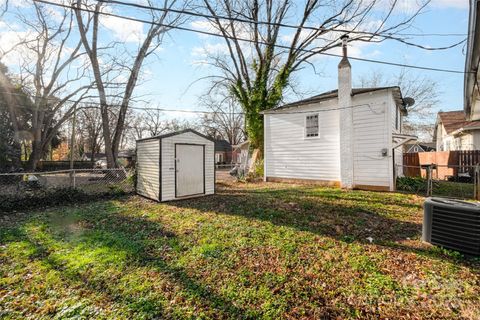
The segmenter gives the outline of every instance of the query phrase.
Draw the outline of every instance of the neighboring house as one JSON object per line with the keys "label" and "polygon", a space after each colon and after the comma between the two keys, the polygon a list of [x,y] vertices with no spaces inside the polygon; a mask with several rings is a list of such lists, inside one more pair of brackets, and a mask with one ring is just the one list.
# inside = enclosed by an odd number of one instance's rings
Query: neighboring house
{"label": "neighboring house", "polygon": [[423,142],[417,142],[415,143],[405,144],[405,153],[409,153],[428,152],[432,152],[436,151],[436,143],[434,142],[429,143]]}
{"label": "neighboring house", "polygon": [[380,190],[394,190],[396,174],[402,163],[403,155],[403,144],[417,139],[416,137],[402,134],[402,117],[407,114],[405,103],[399,87],[360,88],[352,90],[351,67],[347,57],[346,37],[343,37],[343,58],[338,67],[338,90],[330,91],[310,98],[285,105],[264,112],[265,147],[264,163],[265,181],[306,181],[349,188]]}
{"label": "neighboring house", "polygon": [[217,164],[228,163],[232,163],[232,145],[227,141],[223,139],[218,139],[216,140],[215,141],[215,163]]}
{"label": "neighboring house", "polygon": [[127,168],[134,167],[135,165],[135,149],[127,149],[123,150],[120,150],[118,153],[117,157],[117,161],[123,166]]}
{"label": "neighboring house", "polygon": [[[93,160],[94,162],[101,159],[106,159],[106,157],[105,153],[94,153],[93,156]],[[82,155],[81,160],[84,161],[91,161],[92,159],[92,153],[90,152],[86,152]]]}
{"label": "neighboring house", "polygon": [[477,150],[480,150],[480,121],[471,121],[467,120],[464,111],[460,110],[461,111],[439,112],[438,114],[434,134],[434,141],[436,141],[436,147],[437,151]]}
{"label": "neighboring house", "polygon": [[[126,167],[133,167],[135,163],[135,151],[136,150],[132,149],[119,150],[117,157],[117,161],[121,166]],[[98,166],[102,167],[106,167],[106,157],[105,153],[94,153],[93,158],[94,162],[96,162]],[[86,151],[81,158],[82,161],[91,161],[92,153]]]}
{"label": "neighboring house", "polygon": [[470,0],[469,20],[466,57],[464,80],[464,106],[465,116],[467,120],[475,121],[480,120],[480,95],[478,83],[480,82],[480,71],[478,67],[480,59],[480,21],[479,17],[480,9],[479,4],[477,0]]}
{"label": "neighboring house", "polygon": [[244,173],[248,171],[250,168],[251,163],[250,150],[250,143],[248,140],[236,145],[232,146],[234,154],[235,162],[237,165],[240,171]]}

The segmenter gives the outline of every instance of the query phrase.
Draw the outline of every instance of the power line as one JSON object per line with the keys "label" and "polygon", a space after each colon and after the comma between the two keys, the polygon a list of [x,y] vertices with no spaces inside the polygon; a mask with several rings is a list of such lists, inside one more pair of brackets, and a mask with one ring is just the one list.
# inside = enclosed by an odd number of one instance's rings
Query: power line
{"label": "power line", "polygon": [[[351,105],[353,106],[342,107],[323,109],[312,111],[277,111],[283,109],[283,107],[280,109],[268,109],[263,111],[273,114],[307,114],[321,112],[325,112],[341,110],[357,107],[364,106],[372,106],[369,102],[368,104]],[[157,108],[153,108],[145,107],[147,108],[129,106],[128,108],[133,110],[144,111],[171,112],[187,113],[202,114],[217,114],[221,112],[203,110],[195,110],[179,109]],[[99,110],[101,106],[93,106],[91,102],[79,102],[87,105],[78,109],[95,109]],[[22,108],[31,110],[33,106],[19,105],[13,105],[17,108]],[[226,113],[236,115],[245,115],[245,112],[223,112]],[[21,95],[21,94],[10,93],[6,92],[0,92],[4,94]],[[73,100],[65,100],[72,102],[78,102]],[[288,108],[293,108],[297,106],[285,107]],[[48,109],[40,109],[42,110],[51,111]],[[116,107],[114,104],[110,107]]]}
{"label": "power line", "polygon": [[134,3],[129,3],[116,0],[96,0],[97,2],[106,3],[117,4],[132,7],[157,11],[166,12],[172,12],[180,14],[183,14],[210,19],[218,19],[246,23],[251,23],[259,25],[263,25],[289,28],[296,29],[303,29],[315,31],[329,31],[357,34],[368,35],[372,37],[380,37],[386,39],[394,40],[412,46],[431,51],[450,49],[460,45],[466,41],[466,38],[463,40],[448,46],[442,47],[428,47],[395,37],[399,35],[391,32],[378,33],[376,32],[360,31],[343,29],[329,28],[323,28],[307,26],[301,26],[275,22],[257,21],[235,17],[229,17],[217,15],[212,15],[183,10],[168,8],[169,9],[150,6]]}
{"label": "power line", "polygon": [[[96,13],[103,15],[147,24],[156,25],[168,28],[191,32],[217,37],[257,44],[268,45],[268,43],[260,41],[254,41],[250,39],[241,38],[237,37],[225,36],[212,32],[194,29],[168,24],[164,24],[146,20],[135,18],[104,12],[97,12],[93,10],[85,8],[78,8],[74,6],[60,4],[44,0],[33,0],[36,2],[47,4],[60,7],[83,11],[83,12]],[[349,57],[349,59],[359,61],[394,66],[399,67],[416,69],[430,71],[451,73],[458,74],[473,73],[458,70],[438,68],[404,64],[379,60],[370,59],[355,57]],[[319,52],[308,49],[297,49],[303,52],[317,54],[334,57],[343,57],[342,55],[324,52]],[[290,49],[290,47],[278,44],[274,44],[275,47],[285,49]]]}
{"label": "power line", "polygon": [[161,8],[148,5],[144,5],[137,3],[132,3],[116,0],[96,0],[97,2],[104,3],[115,4],[137,8],[165,12],[169,12],[210,19],[218,19],[237,22],[261,25],[290,28],[293,29],[302,29],[314,31],[332,31],[356,34],[367,34],[386,38],[390,38],[396,35],[399,36],[427,36],[425,35],[434,36],[467,36],[467,34],[443,34],[439,33],[425,34],[403,33],[395,33],[389,32],[381,34],[375,32],[352,30],[333,28],[322,28],[310,26],[303,26],[274,22],[262,21],[217,15],[213,15],[190,11],[182,9],[182,10],[170,8]]}
{"label": "power line", "polygon": [[[128,108],[130,109],[144,111],[174,112],[187,113],[197,113],[201,114],[206,113],[217,113],[213,111],[203,110],[174,109],[168,108],[151,108],[147,107],[145,108],[129,106]],[[99,104],[95,102],[72,100],[74,99],[66,99],[65,102],[75,103],[85,105],[80,109],[100,109],[100,106],[94,106],[94,104]],[[32,110],[51,111],[51,109],[45,108],[38,108],[34,106],[20,105],[14,105],[14,107]],[[5,94],[24,97],[27,96],[31,98],[35,98],[35,95],[24,93],[25,94],[3,91],[2,93],[0,90],[0,94]],[[52,97],[47,97],[43,100],[51,100],[58,101],[59,99]],[[112,104],[108,107],[114,108],[120,106]],[[243,112],[236,114],[244,114]]]}

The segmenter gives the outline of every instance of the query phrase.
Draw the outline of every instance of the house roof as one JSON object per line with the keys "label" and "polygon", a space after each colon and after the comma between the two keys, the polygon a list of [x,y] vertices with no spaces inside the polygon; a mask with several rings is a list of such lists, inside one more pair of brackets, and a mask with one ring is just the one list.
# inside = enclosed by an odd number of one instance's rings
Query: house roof
{"label": "house roof", "polygon": [[448,112],[438,112],[439,120],[443,125],[447,134],[454,134],[459,133],[462,131],[466,131],[471,130],[480,129],[480,121],[470,121],[466,120],[466,116],[464,111],[452,111]]}
{"label": "house roof", "polygon": [[[308,98],[291,103],[280,106],[275,108],[271,110],[268,110],[264,113],[268,113],[269,111],[274,112],[277,110],[285,109],[286,108],[297,107],[314,103],[327,100],[334,99],[338,97],[338,90],[331,90]],[[404,105],[402,96],[400,88],[397,86],[391,86],[389,87],[382,87],[360,88],[352,88],[352,96],[360,94],[369,93],[377,91],[392,89],[395,101],[398,106],[406,113],[406,109]]]}
{"label": "house roof", "polygon": [[118,151],[118,153],[117,157],[122,158],[126,158],[133,157],[135,154],[135,150],[133,149],[125,149],[127,150],[122,150]]}
{"label": "house roof", "polygon": [[417,142],[413,143],[405,144],[405,147],[408,153],[414,146],[419,146],[420,148],[426,152],[431,151],[435,151],[436,147],[436,144],[432,142],[431,143],[427,142]]}
{"label": "house roof", "polygon": [[203,134],[202,134],[195,130],[191,129],[184,129],[184,130],[173,132],[161,135],[145,138],[136,140],[136,142],[150,140],[167,138],[173,136],[189,132],[193,133],[204,138],[213,142],[215,141],[215,140]]}
{"label": "house roof", "polygon": [[217,139],[219,140],[215,140],[215,151],[221,151],[228,152],[232,151],[232,146],[227,140],[221,139]]}
{"label": "house roof", "polygon": [[[105,153],[94,153],[93,156],[96,160],[98,158],[102,158],[106,157]],[[83,155],[88,158],[91,158],[92,157],[92,153],[90,152],[84,152],[84,154]]]}
{"label": "house roof", "polygon": [[455,131],[459,129],[465,127],[463,126],[467,124],[464,111],[452,111],[448,112],[439,112],[438,114],[440,122],[442,123],[448,135]]}

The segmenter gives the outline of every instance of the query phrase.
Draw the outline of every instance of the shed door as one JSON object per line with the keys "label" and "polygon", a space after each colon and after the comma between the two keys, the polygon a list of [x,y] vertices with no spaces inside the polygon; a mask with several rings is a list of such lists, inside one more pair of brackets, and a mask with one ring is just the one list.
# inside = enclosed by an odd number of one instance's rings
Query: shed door
{"label": "shed door", "polygon": [[180,197],[200,194],[204,193],[204,145],[199,145],[175,144],[176,158],[176,197]]}

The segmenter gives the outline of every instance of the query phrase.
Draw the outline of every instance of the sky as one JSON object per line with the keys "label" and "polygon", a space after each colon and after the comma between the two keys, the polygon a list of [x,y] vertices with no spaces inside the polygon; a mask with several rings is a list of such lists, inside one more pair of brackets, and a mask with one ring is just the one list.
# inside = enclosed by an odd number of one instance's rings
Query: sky
{"label": "sky", "polygon": [[[146,61],[144,67],[144,79],[134,92],[148,102],[149,106],[173,109],[196,110],[204,109],[199,103],[198,98],[208,89],[210,81],[202,79],[216,73],[216,70],[204,64],[205,52],[214,52],[223,48],[223,40],[216,38],[173,29],[167,36],[157,54]],[[466,35],[442,37],[426,36],[416,37],[409,39],[425,46],[436,47],[446,46],[466,38],[468,19],[468,0],[432,0],[432,2],[414,22],[413,27],[406,32],[423,34],[436,33],[457,33]],[[348,49],[351,56],[415,65],[464,71],[465,61],[465,45],[443,51],[427,51],[393,41],[386,41],[380,44],[371,44],[353,45]],[[320,56],[311,60],[318,74],[308,66],[294,75],[297,87],[304,97],[337,88],[337,66],[340,58]],[[404,70],[413,77],[419,74],[430,78],[438,83],[441,101],[435,109],[444,111],[463,109],[463,75],[439,72],[410,69]],[[134,48],[148,27],[137,23],[116,19],[105,19],[103,25],[110,38],[123,41]],[[366,77],[373,73],[382,73],[387,78],[401,72],[401,68],[365,62],[351,60],[354,86],[361,77]],[[0,42],[4,44],[12,41],[12,33],[25,31],[23,26],[16,20],[14,15],[6,15],[0,23]],[[15,10],[29,10],[28,0],[17,0],[12,3]],[[137,13],[123,7],[113,7],[112,12],[123,15],[135,16]],[[201,20],[195,19],[185,23],[185,27],[201,29],[205,27]],[[2,59],[11,70],[15,70],[16,59]],[[167,117],[191,117],[191,115],[183,113],[169,113]],[[289,94],[285,98],[286,102],[290,102],[301,97]],[[415,0],[403,0],[407,7]]]}

